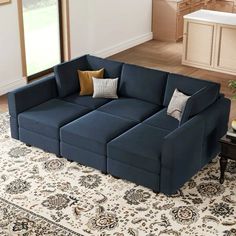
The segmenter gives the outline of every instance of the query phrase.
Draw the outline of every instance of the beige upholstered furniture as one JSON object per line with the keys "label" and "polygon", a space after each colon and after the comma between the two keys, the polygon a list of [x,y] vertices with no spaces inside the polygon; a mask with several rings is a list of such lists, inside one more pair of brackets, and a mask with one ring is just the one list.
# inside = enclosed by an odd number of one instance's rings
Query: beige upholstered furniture
{"label": "beige upholstered furniture", "polygon": [[199,11],[189,14],[184,17],[184,30],[183,51],[182,64],[201,68],[236,75],[236,18],[236,14],[205,10],[199,10]]}

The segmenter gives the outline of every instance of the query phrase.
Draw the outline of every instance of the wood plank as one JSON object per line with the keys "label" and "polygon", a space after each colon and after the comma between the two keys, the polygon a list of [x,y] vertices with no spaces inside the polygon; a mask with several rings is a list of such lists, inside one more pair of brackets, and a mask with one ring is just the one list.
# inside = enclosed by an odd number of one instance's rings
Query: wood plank
{"label": "wood plank", "polygon": [[0,97],[0,113],[7,112],[8,110],[7,100],[7,96],[5,95],[1,96]]}

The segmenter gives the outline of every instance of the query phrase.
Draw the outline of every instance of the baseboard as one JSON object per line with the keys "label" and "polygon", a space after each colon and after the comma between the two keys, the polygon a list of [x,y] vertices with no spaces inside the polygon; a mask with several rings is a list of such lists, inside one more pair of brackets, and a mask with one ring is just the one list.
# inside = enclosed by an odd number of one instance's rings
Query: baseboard
{"label": "baseboard", "polygon": [[140,36],[128,40],[118,44],[112,47],[104,49],[100,51],[93,53],[93,55],[104,58],[108,57],[123,51],[138,45],[151,40],[153,39],[153,34],[151,31],[150,33],[144,34]]}
{"label": "baseboard", "polygon": [[22,86],[26,85],[26,79],[20,78],[22,79],[19,79],[7,84],[1,84],[0,82],[0,96],[5,94],[13,90]]}

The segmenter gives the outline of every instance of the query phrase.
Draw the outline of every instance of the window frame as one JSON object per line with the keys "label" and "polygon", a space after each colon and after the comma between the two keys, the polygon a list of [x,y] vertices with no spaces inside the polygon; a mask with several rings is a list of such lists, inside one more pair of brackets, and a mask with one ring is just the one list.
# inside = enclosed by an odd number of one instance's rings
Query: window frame
{"label": "window frame", "polygon": [[[70,45],[69,24],[69,1],[67,0],[58,0],[59,29],[60,49],[60,63],[70,59]],[[19,0],[17,1],[18,9],[19,28],[20,38],[21,55],[22,63],[22,74],[23,78],[27,80],[27,82],[29,82],[36,79],[47,75],[51,73],[53,73],[53,67],[45,69],[45,70],[39,72],[32,75],[27,75],[27,71],[26,50],[25,45],[24,18],[23,20],[23,0]]]}

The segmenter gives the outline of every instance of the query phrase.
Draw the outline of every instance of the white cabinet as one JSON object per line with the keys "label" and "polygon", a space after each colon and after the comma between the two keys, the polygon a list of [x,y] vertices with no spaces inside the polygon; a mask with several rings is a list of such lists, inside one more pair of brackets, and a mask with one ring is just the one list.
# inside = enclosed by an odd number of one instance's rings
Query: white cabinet
{"label": "white cabinet", "polygon": [[236,74],[236,26],[232,27],[233,26],[221,25],[217,25],[217,35],[215,55],[214,62],[215,62],[214,67],[219,70],[229,72]]}
{"label": "white cabinet", "polygon": [[209,11],[201,10],[201,11],[190,14],[185,17],[184,24],[184,31],[183,52],[182,63],[185,65],[226,73],[236,75],[236,14],[225,13],[227,18],[221,13]]}
{"label": "white cabinet", "polygon": [[185,49],[184,52],[183,62],[202,65],[203,66],[211,67],[212,65],[212,58],[215,30],[215,25],[211,23],[199,22],[188,21],[185,25],[184,40]]}

